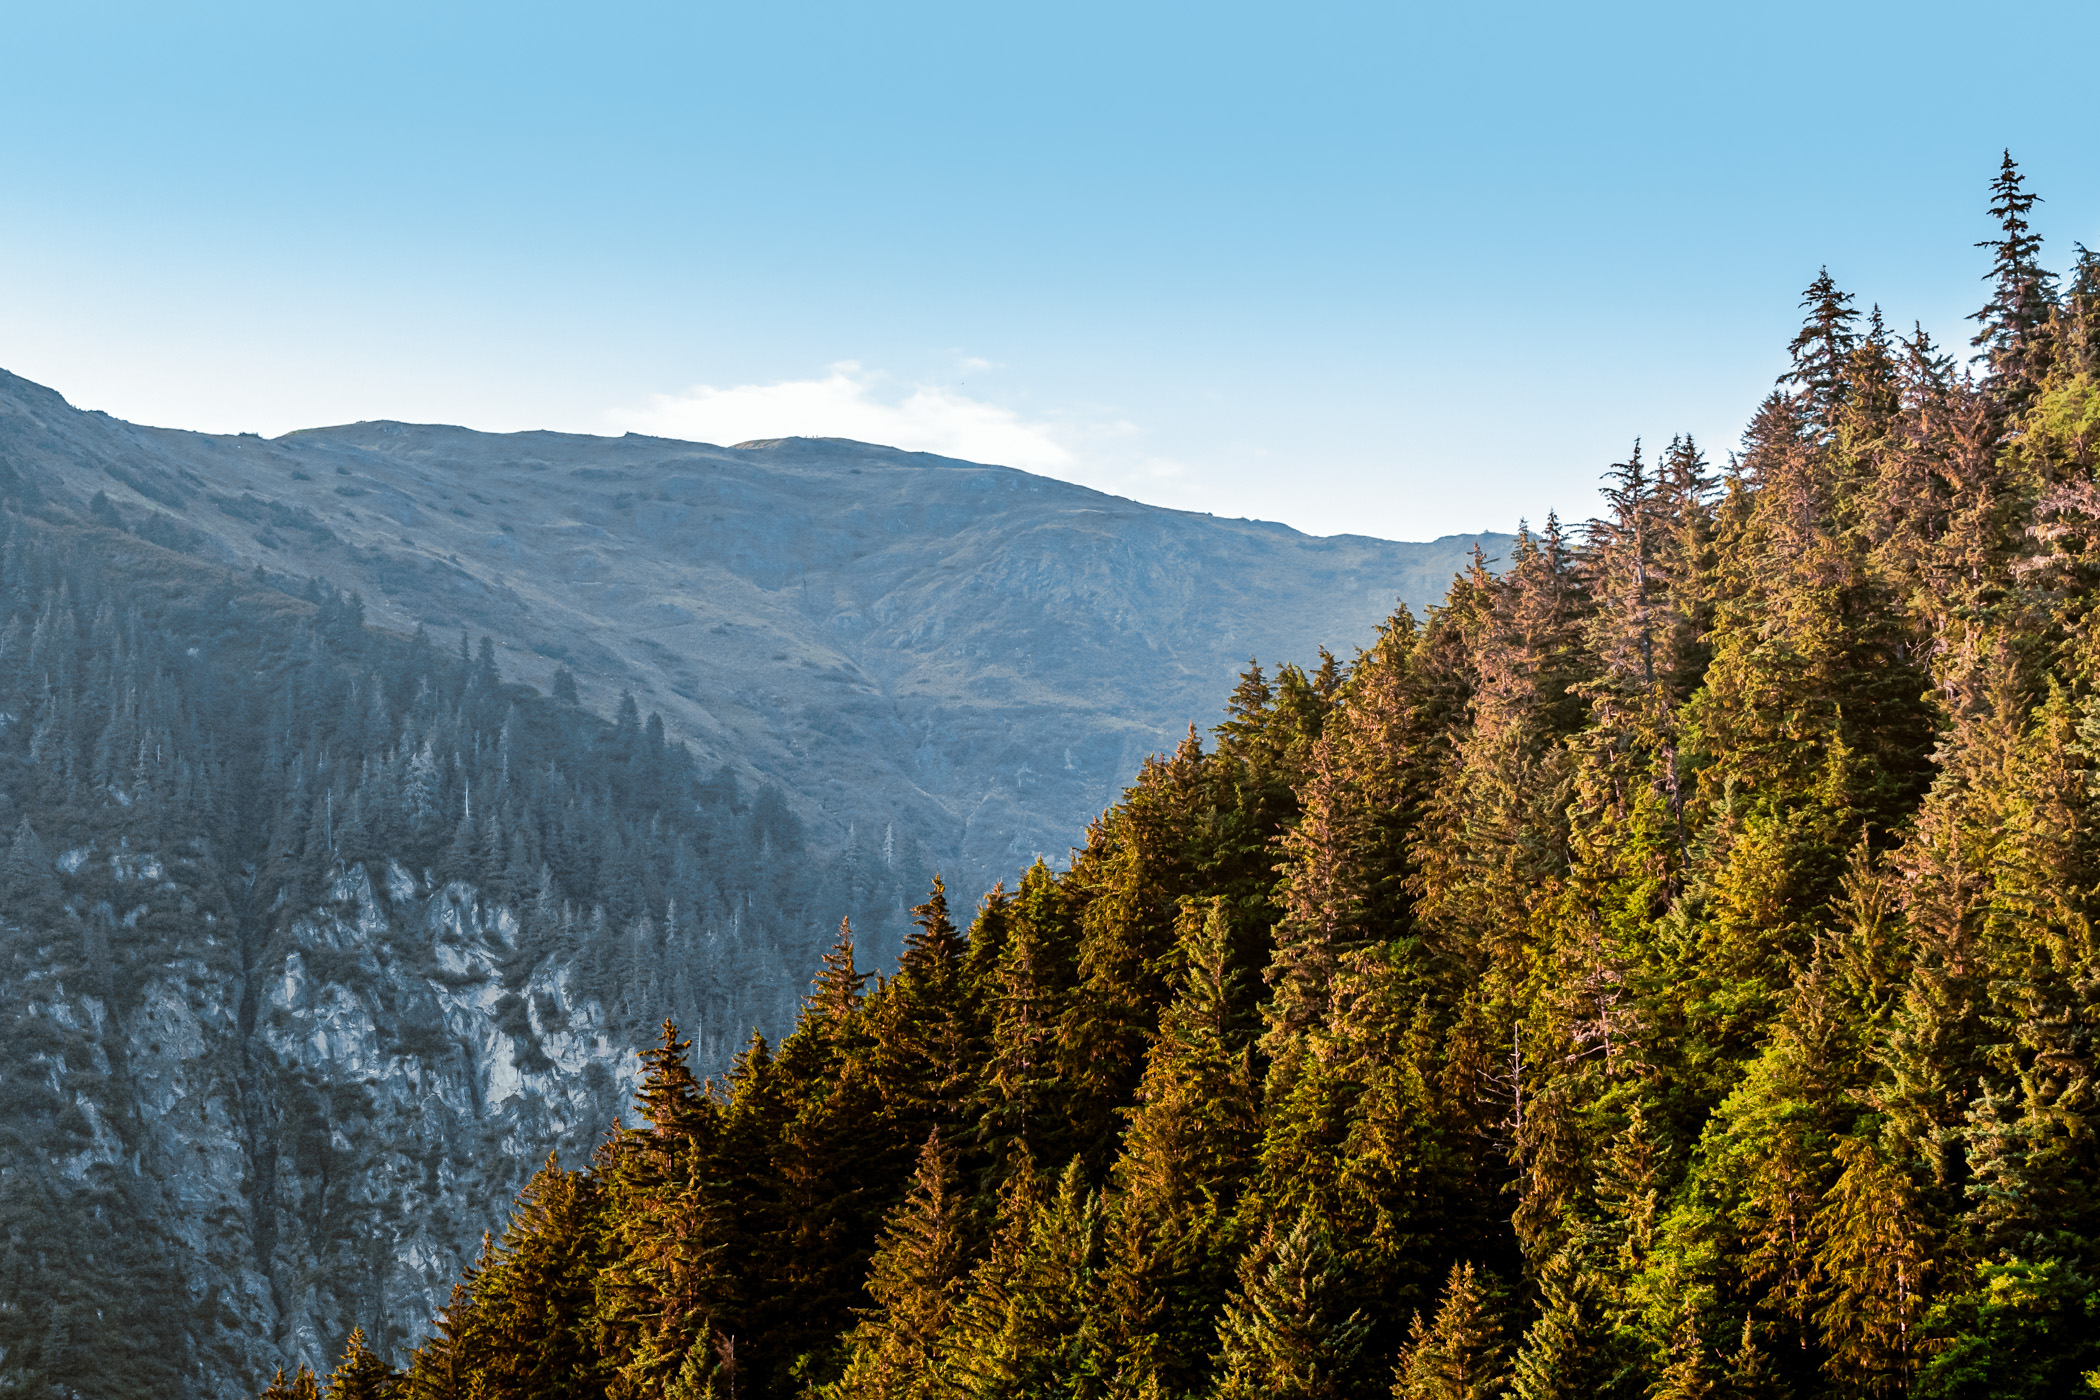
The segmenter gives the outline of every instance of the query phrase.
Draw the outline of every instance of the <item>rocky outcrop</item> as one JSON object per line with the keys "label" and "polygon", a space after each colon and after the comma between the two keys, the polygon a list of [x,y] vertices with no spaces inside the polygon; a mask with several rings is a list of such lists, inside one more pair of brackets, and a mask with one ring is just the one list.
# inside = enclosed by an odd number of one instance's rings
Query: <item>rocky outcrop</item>
{"label": "rocky outcrop", "polygon": [[[188,902],[194,933],[117,997],[54,982],[8,996],[16,1015],[45,1021],[68,1037],[41,1069],[82,1121],[77,1144],[38,1173],[55,1222],[114,1207],[139,1239],[153,1241],[173,1293],[152,1302],[182,1309],[182,1392],[216,1398],[249,1395],[281,1364],[325,1365],[353,1323],[397,1351],[420,1337],[511,1198],[551,1150],[572,1161],[586,1156],[630,1098],[637,1060],[598,999],[580,993],[573,959],[557,955],[519,964],[519,914],[460,881],[438,885],[396,863],[338,871],[324,903],[294,916],[265,909],[254,926],[201,909],[156,854],[79,848],[58,857],[61,875],[106,861],[137,905],[87,914],[120,921]],[[35,1168],[17,1161],[0,1178]]]}

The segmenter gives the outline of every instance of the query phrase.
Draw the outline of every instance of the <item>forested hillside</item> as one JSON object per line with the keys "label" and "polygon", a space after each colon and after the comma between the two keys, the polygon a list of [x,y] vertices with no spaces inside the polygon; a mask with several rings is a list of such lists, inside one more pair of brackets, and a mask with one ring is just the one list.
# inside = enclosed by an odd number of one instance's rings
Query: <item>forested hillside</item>
{"label": "forested hillside", "polygon": [[895,976],[868,984],[843,933],[791,1036],[751,1043],[724,1082],[696,1084],[674,1029],[648,1053],[636,1112],[585,1161],[549,1162],[412,1355],[352,1342],[335,1397],[1056,1396],[2061,1396],[2100,1364],[2100,1143],[2095,1142],[2100,654],[2093,610],[2100,511],[2100,260],[2082,249],[2062,280],[2045,271],[2011,159],[1993,189],[1997,233],[1973,369],[1817,278],[1788,372],[1723,467],[1682,437],[1610,467],[1597,520],[1522,536],[1504,573],[1477,563],[1420,622],[1403,610],[1347,664],[1245,676],[1222,727],[1149,764],[1062,873],[1038,865],[961,917],[936,887]]}
{"label": "forested hillside", "polygon": [[[628,700],[609,723],[577,707],[565,672],[552,699],[498,677],[486,640],[472,651],[364,627],[359,600],[314,584],[208,569],[108,525],[100,496],[78,521],[16,477],[0,542],[0,1279],[0,1388],[11,1394],[167,1396],[228,1393],[283,1356],[330,1346],[356,1316],[392,1345],[410,1341],[492,1213],[552,1145],[585,1151],[635,1082],[625,1050],[668,1011],[727,1056],[749,1026],[789,1020],[778,990],[791,968],[817,963],[821,922],[781,872],[815,860],[778,795],[702,769]],[[833,900],[878,913],[904,897],[884,867],[840,861],[824,873]]]}
{"label": "forested hillside", "polygon": [[1471,541],[1411,546],[1158,509],[1015,471],[846,442],[793,440],[726,449],[673,441],[367,424],[264,439],[140,428],[0,372],[0,1142],[0,1394],[238,1398],[284,1364],[322,1363],[356,1320],[391,1354],[414,1345],[478,1243],[551,1150],[582,1161],[634,1090],[634,1048],[674,1016],[702,1073],[725,1070],[754,1028],[782,1036],[842,914],[861,932],[864,961],[891,967],[934,871],[1002,869],[1069,841],[1189,714],[1215,714],[1237,657],[1322,636],[1368,637],[1395,595],[1424,598]]}

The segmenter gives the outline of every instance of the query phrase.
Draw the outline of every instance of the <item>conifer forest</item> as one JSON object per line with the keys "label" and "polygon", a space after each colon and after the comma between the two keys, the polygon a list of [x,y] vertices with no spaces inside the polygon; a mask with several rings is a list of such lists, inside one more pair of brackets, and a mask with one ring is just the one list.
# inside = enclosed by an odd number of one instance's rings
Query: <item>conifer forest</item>
{"label": "conifer forest", "polygon": [[[2100,254],[2078,247],[2053,270],[2028,221],[2036,199],[2009,155],[1992,187],[1973,343],[1942,347],[1818,275],[1782,376],[1733,449],[1638,440],[1605,472],[1595,518],[1528,528],[1503,560],[1480,555],[1424,617],[1403,608],[1355,655],[1245,671],[1219,726],[1152,760],[1060,866],[1040,861],[991,891],[921,890],[901,959],[879,976],[834,907],[767,910],[830,948],[786,1035],[751,1038],[726,1074],[704,1075],[690,1040],[735,990],[666,980],[662,949],[771,898],[765,867],[804,858],[793,817],[695,762],[630,706],[612,723],[500,678],[489,656],[367,628],[350,596],[209,573],[173,580],[130,535],[16,513],[6,543],[0,670],[7,940],[78,939],[67,964],[123,999],[126,940],[180,935],[200,962],[243,955],[214,929],[238,915],[466,878],[515,912],[519,976],[549,947],[575,948],[641,1055],[636,1099],[589,1152],[550,1156],[419,1340],[349,1329],[323,1339],[339,1366],[258,1378],[265,1400],[1028,1400],[2050,1397],[2100,1393]],[[165,1266],[106,1211],[41,1227],[84,1258],[78,1289],[101,1299],[120,1375],[168,1364]],[[43,1022],[0,1068],[12,1119],[91,1143],[102,1130],[49,1088],[40,1062],[74,1032]],[[117,857],[84,889],[60,856],[87,825],[163,854],[141,905]],[[347,1262],[361,1246],[361,1206],[320,1192]],[[16,1364],[50,1342],[52,1321],[7,1332]],[[29,1365],[21,1395],[89,1393]],[[36,1246],[14,1225],[3,1268]],[[97,901],[141,917],[72,918]]]}

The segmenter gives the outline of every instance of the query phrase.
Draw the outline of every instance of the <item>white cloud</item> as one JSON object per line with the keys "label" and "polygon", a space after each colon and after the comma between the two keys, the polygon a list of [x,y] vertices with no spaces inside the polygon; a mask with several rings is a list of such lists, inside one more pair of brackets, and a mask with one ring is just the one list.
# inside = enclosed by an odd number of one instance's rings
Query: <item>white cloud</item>
{"label": "white cloud", "polygon": [[917,386],[902,394],[886,393],[879,377],[868,373],[856,362],[841,362],[824,378],[720,388],[703,384],[676,395],[657,395],[642,409],[607,414],[616,428],[669,437],[726,444],[749,440],[793,436],[840,437],[1046,473],[1068,473],[1075,461],[1051,424],[1025,419],[1008,408],[936,386]]}

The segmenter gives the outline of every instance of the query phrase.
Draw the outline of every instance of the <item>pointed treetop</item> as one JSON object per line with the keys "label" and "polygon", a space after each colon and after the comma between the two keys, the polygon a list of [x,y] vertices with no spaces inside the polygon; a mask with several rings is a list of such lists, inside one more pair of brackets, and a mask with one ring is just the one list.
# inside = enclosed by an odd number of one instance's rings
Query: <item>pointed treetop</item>
{"label": "pointed treetop", "polygon": [[1788,347],[1793,366],[1777,382],[1793,385],[1815,421],[1827,429],[1833,426],[1847,390],[1845,373],[1858,338],[1854,325],[1858,318],[1851,295],[1839,289],[1825,267],[1804,292],[1800,305],[1809,314]]}
{"label": "pointed treetop", "polygon": [[1438,1400],[1500,1396],[1512,1377],[1509,1364],[1511,1349],[1502,1315],[1504,1299],[1494,1276],[1465,1261],[1452,1267],[1435,1320],[1426,1325],[1417,1313],[1409,1345],[1399,1359],[1393,1394],[1397,1400]]}
{"label": "pointed treetop", "polygon": [[1233,718],[1242,720],[1257,719],[1266,711],[1273,699],[1273,691],[1268,683],[1263,669],[1257,658],[1250,657],[1248,664],[1228,702],[1227,711]]}
{"label": "pointed treetop", "polygon": [[1220,753],[1244,759],[1250,750],[1261,744],[1274,711],[1277,695],[1258,660],[1250,657],[1248,665],[1227,702],[1225,720],[1215,728]]}
{"label": "pointed treetop", "polygon": [[1338,695],[1346,678],[1341,666],[1337,659],[1327,647],[1321,646],[1318,651],[1321,661],[1311,678],[1312,687],[1323,701],[1333,702]]}
{"label": "pointed treetop", "polygon": [[1870,420],[1884,418],[1897,412],[1901,404],[1897,380],[1893,338],[1887,328],[1879,304],[1870,309],[1866,330],[1856,341],[1845,369],[1846,399],[1855,415],[1863,415]]}
{"label": "pointed treetop", "polygon": [[287,1377],[280,1367],[273,1380],[262,1393],[261,1400],[320,1400],[319,1389],[315,1375],[308,1367],[301,1365],[292,1377]]}
{"label": "pointed treetop", "polygon": [[1371,1328],[1359,1310],[1343,1316],[1344,1282],[1327,1232],[1309,1205],[1285,1234],[1270,1220],[1259,1243],[1242,1257],[1237,1288],[1226,1305],[1218,1327],[1217,1400],[1249,1400],[1280,1395],[1322,1397],[1358,1393],[1349,1383]]}
{"label": "pointed treetop", "polygon": [[1610,509],[1610,519],[1590,522],[1587,528],[1593,542],[1599,537],[1622,540],[1638,535],[1648,518],[1647,507],[1656,494],[1656,482],[1644,459],[1641,439],[1636,437],[1629,458],[1606,468],[1605,484],[1600,492]]}
{"label": "pointed treetop", "polygon": [[353,1327],[341,1360],[327,1382],[326,1400],[384,1400],[397,1378],[391,1368],[370,1349],[361,1328]]}
{"label": "pointed treetop", "polygon": [[678,1040],[676,1025],[668,1019],[663,1022],[660,1044],[637,1054],[645,1066],[642,1083],[636,1092],[636,1109],[650,1122],[659,1135],[694,1134],[707,1112],[707,1101],[687,1062],[690,1042]]}
{"label": "pointed treetop", "polygon": [[1980,324],[1971,344],[1990,360],[1994,371],[2021,376],[2033,368],[2021,363],[2056,304],[2056,278],[2039,265],[2042,238],[2033,232],[2027,218],[2041,198],[2027,190],[2016,163],[2007,150],[1992,188],[1991,216],[1999,224],[1999,238],[1980,240],[1975,246],[1993,251],[1993,264],[1983,279],[1993,286],[1987,304],[1969,317]]}
{"label": "pointed treetop", "polygon": [[843,1022],[856,1013],[861,1003],[869,974],[860,972],[855,964],[853,935],[849,918],[842,917],[837,937],[831,949],[824,955],[823,964],[808,1002],[811,1014],[833,1025]]}
{"label": "pointed treetop", "polygon": [[906,939],[900,969],[919,974],[939,974],[959,965],[962,954],[962,940],[949,915],[944,882],[936,873],[928,899],[911,910],[915,930]]}

